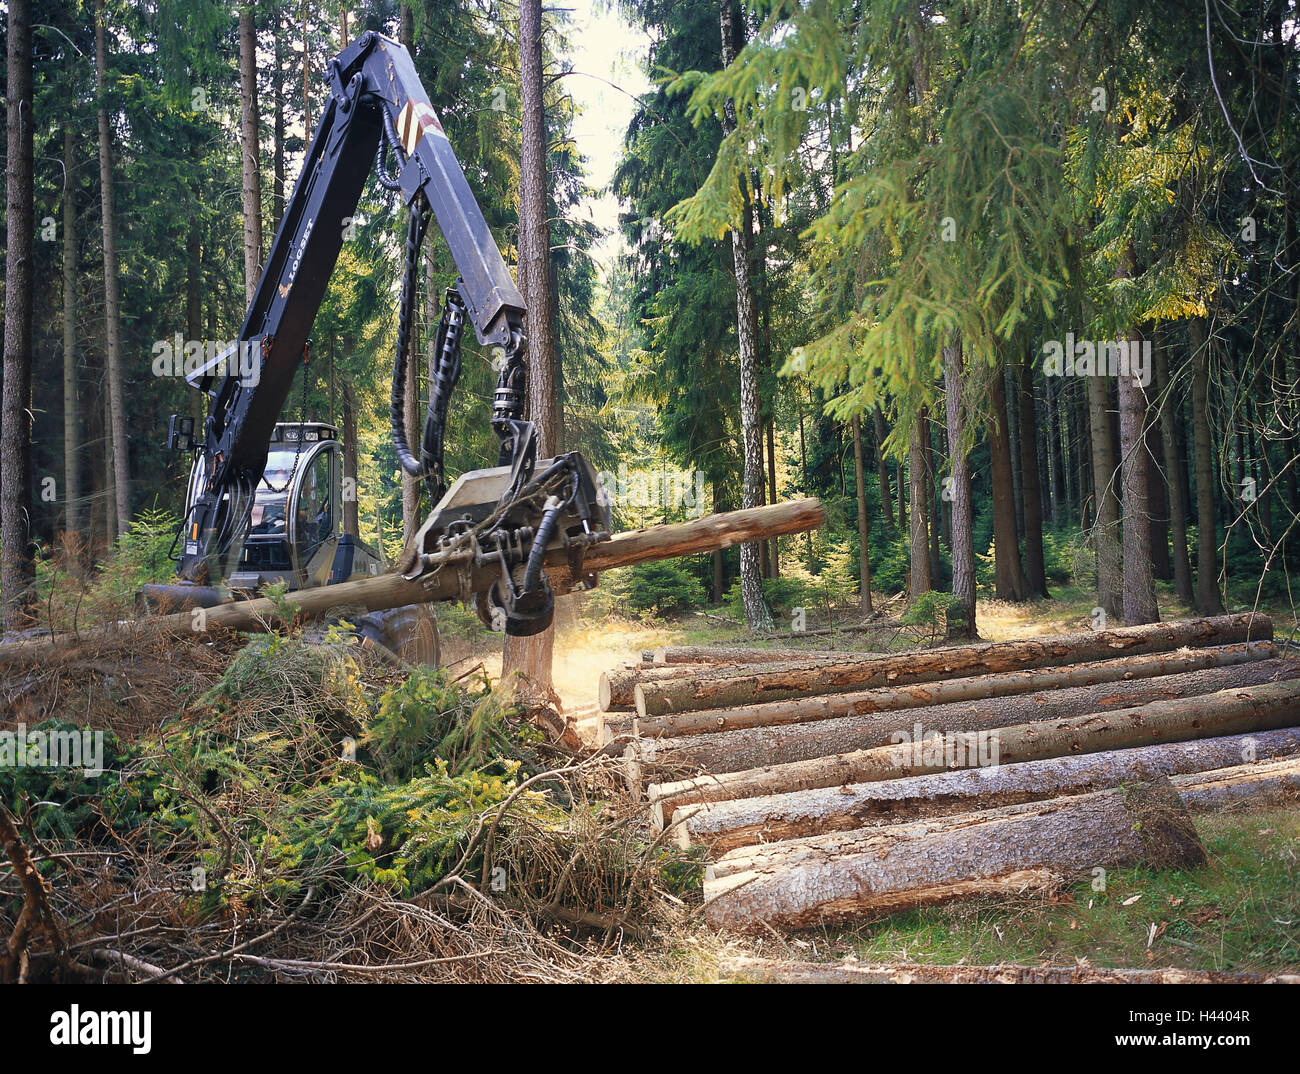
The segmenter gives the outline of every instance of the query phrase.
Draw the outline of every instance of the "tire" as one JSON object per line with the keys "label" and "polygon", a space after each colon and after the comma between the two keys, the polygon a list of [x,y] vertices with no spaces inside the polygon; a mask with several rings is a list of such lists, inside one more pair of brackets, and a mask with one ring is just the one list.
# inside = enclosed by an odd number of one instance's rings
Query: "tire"
{"label": "tire", "polygon": [[396,608],[366,613],[357,620],[357,633],[382,645],[412,664],[436,667],[440,665],[440,638],[435,615],[428,604],[413,604]]}

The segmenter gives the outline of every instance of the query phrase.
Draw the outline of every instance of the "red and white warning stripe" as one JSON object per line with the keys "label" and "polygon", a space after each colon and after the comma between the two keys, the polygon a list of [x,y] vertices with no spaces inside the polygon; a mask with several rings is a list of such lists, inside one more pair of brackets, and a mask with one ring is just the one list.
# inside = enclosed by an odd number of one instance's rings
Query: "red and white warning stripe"
{"label": "red and white warning stripe", "polygon": [[421,137],[427,134],[436,134],[445,137],[443,129],[432,108],[428,103],[408,100],[401,113],[397,125],[399,137],[408,156],[413,153]]}

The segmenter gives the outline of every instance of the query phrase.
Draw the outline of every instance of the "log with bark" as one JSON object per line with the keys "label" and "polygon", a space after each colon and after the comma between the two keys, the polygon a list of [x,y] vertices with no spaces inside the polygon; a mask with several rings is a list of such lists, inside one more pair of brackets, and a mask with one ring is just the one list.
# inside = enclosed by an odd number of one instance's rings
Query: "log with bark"
{"label": "log with bark", "polygon": [[852,650],[819,650],[811,648],[779,648],[767,649],[733,646],[665,646],[652,651],[651,662],[656,665],[707,664],[727,665],[746,664],[782,663],[809,659],[846,660],[882,655]]}
{"label": "log with bark", "polygon": [[[958,702],[978,704],[998,698],[1055,691],[1061,705],[1068,705],[1070,697],[1085,705],[1091,696],[1103,696],[1107,691],[1071,694],[1068,689],[1121,681],[1147,679],[1276,658],[1277,650],[1272,641],[1257,641],[1204,648],[1190,648],[1131,657],[960,678],[725,708],[665,714],[635,719],[635,731],[642,737],[673,737],[834,719]],[[633,722],[631,717],[610,722],[611,733],[631,733]],[[1000,701],[984,706],[990,713],[1001,710]],[[1060,714],[1071,715],[1090,709],[1070,710],[1067,706]]]}
{"label": "log with bark", "polygon": [[625,776],[630,792],[640,794],[645,779],[676,779],[702,772],[717,774],[872,748],[890,743],[899,732],[912,730],[916,722],[949,733],[985,730],[1009,725],[1086,715],[1164,700],[1193,697],[1228,689],[1300,678],[1300,661],[1277,659],[1226,666],[1149,679],[1103,683],[1099,685],[854,716],[799,724],[746,728],[709,735],[695,734],[672,738],[627,738],[623,747]]}
{"label": "log with bark", "polygon": [[600,708],[607,712],[621,711],[630,712],[634,710],[634,687],[643,682],[654,682],[696,673],[706,665],[681,665],[669,667],[647,667],[636,665],[620,668],[613,668],[602,672],[598,684],[598,703]]}
{"label": "log with bark", "polygon": [[[1300,727],[1252,734],[1022,762],[987,770],[975,769],[682,807],[672,814],[673,836],[679,846],[703,845],[716,856],[746,845],[777,842],[883,824],[892,824],[1097,791],[1160,774],[1173,777],[1193,772],[1200,781],[1213,770],[1228,769],[1234,774],[1226,784],[1206,784],[1196,802],[1209,801],[1214,786],[1220,786],[1224,795],[1283,791],[1287,776],[1263,762],[1300,755]],[[1272,781],[1268,787],[1258,785],[1261,775]],[[1242,765],[1250,757],[1258,763]]]}
{"label": "log with bark", "polygon": [[[1067,800],[1067,796],[912,819],[891,825],[878,825],[825,833],[776,842],[744,845],[724,854],[705,868],[705,881],[716,881],[740,873],[767,870],[775,866],[791,867],[799,863],[858,851],[865,846],[879,845],[875,836],[883,831],[892,838],[918,839],[962,830],[992,818],[1003,820],[1027,815]],[[1225,802],[1263,800],[1279,792],[1285,797],[1293,793],[1295,757],[1286,757],[1263,762],[1167,777],[1155,773],[1148,778],[1156,783],[1167,778],[1187,811],[1208,812]],[[1090,792],[1090,796],[1107,793],[1108,789]],[[1115,789],[1127,794],[1125,786]],[[1052,873],[1053,883],[1061,878]]]}
{"label": "log with bark", "polygon": [[981,732],[945,733],[944,729],[916,726],[893,744],[786,764],[647,785],[653,815],[663,818],[682,806],[703,802],[733,800],[795,791],[902,778],[964,768],[989,767],[1052,757],[1277,729],[1300,723],[1300,679],[1221,691],[1199,697],[1159,702],[1059,721],[1018,724]]}
{"label": "log with bark", "polygon": [[812,660],[758,673],[753,669],[723,670],[637,687],[637,714],[642,717],[861,690],[876,686],[894,686],[1025,669],[1065,665],[1156,652],[1170,652],[1186,646],[1203,647],[1272,639],[1273,627],[1268,616],[1249,613],[1171,623],[1157,623],[1089,633],[1018,641],[998,642],[830,662]]}
{"label": "log with bark", "polygon": [[769,927],[793,930],[837,924],[983,893],[1017,875],[1040,879],[1044,873],[1070,877],[1090,870],[1142,864],[1154,868],[1184,868],[1202,865],[1206,857],[1186,809],[1165,776],[1125,788],[948,818],[935,823],[875,828],[844,837],[774,845],[763,855],[753,855],[748,847],[734,853],[738,868],[705,873],[705,920],[715,928],[755,931]]}
{"label": "log with bark", "polygon": [[816,984],[1225,984],[1300,984],[1300,974],[1189,970],[1178,968],[1154,969],[1119,969],[1087,965],[1065,966],[1028,966],[1008,964],[982,966],[885,963],[786,961],[745,956],[728,958],[721,965],[719,973],[723,980],[765,983]]}
{"label": "log with bark", "polygon": [[1175,776],[1172,781],[1190,812],[1218,813],[1235,808],[1256,809],[1288,804],[1300,799],[1300,761],[1293,756],[1265,763],[1236,765],[1230,768]]}
{"label": "log with bark", "polygon": [[[1151,653],[1123,659],[1070,664],[1064,667],[1038,667],[922,683],[796,698],[721,709],[710,709],[637,718],[637,733],[651,739],[726,731],[747,727],[765,727],[878,713],[958,701],[976,702],[993,698],[1146,678],[1276,658],[1278,649],[1271,641],[1246,641],[1200,649],[1181,649],[1168,653]],[[628,719],[613,728],[630,731],[633,721]]]}
{"label": "log with bark", "polygon": [[[133,637],[204,634],[221,631],[262,630],[281,623],[281,607],[298,620],[318,619],[345,611],[350,614],[393,608],[415,603],[460,599],[466,581],[473,592],[485,589],[499,576],[499,567],[476,564],[471,550],[447,553],[436,571],[411,582],[394,573],[289,593],[282,603],[266,598],[229,602],[202,610],[202,615],[187,610],[79,632],[0,645],[0,663],[32,663],[86,639],[103,640],[131,630]],[[621,533],[587,550],[582,570],[597,573],[617,567],[710,551],[749,541],[808,531],[824,524],[825,512],[815,497],[749,509],[715,514],[686,522]],[[567,592],[575,582],[569,572],[565,550],[556,548],[546,555],[547,572],[558,592]]]}

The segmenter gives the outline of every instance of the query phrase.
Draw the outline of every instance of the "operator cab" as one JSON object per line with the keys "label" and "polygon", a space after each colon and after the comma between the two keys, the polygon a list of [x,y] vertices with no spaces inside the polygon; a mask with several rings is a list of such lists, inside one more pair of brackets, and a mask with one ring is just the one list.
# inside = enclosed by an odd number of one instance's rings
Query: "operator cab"
{"label": "operator cab", "polygon": [[[266,467],[256,489],[247,534],[237,563],[226,583],[231,589],[257,591],[268,583],[285,579],[294,590],[382,572],[378,556],[367,546],[342,532],[342,451],[337,427],[321,422],[277,422],[270,441]],[[198,455],[192,468],[186,506],[195,503],[203,483],[204,459]]]}

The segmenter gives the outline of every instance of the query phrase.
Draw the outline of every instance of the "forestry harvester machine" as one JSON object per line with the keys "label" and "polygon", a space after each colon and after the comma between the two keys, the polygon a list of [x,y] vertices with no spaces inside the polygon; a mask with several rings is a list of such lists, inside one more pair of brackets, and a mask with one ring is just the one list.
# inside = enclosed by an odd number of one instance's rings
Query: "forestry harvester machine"
{"label": "forestry harvester machine", "polygon": [[[185,375],[189,384],[209,396],[209,414],[196,436],[193,418],[172,415],[168,445],[194,452],[175,583],[148,586],[141,597],[150,610],[204,607],[252,597],[270,581],[287,581],[290,590],[329,585],[383,572],[380,555],[341,528],[341,450],[333,425],[279,422],[295,373],[308,358],[308,336],[372,165],[381,187],[399,193],[409,211],[390,408],[393,440],[402,469],[423,481],[434,507],[396,567],[410,581],[442,569],[464,571],[462,592],[492,629],[523,637],[544,630],[553,619],[554,595],[543,567],[547,552],[562,548],[573,578],[595,584],[581,564],[587,547],[609,537],[608,501],[591,466],[577,452],[539,460],[536,430],[523,416],[527,370],[524,304],[404,46],[368,31],[329,64],[330,94],[240,332],[232,348]],[[443,460],[447,407],[461,368],[461,334],[468,319],[480,344],[503,348],[490,425],[500,440],[498,466],[464,473],[448,489]],[[431,215],[437,219],[460,275],[445,295],[431,366],[428,406],[417,456],[410,447],[403,411],[403,392],[418,278],[420,248]],[[405,636],[433,626],[426,604],[361,616],[360,632],[427,663],[436,661],[436,644],[412,651]]]}

